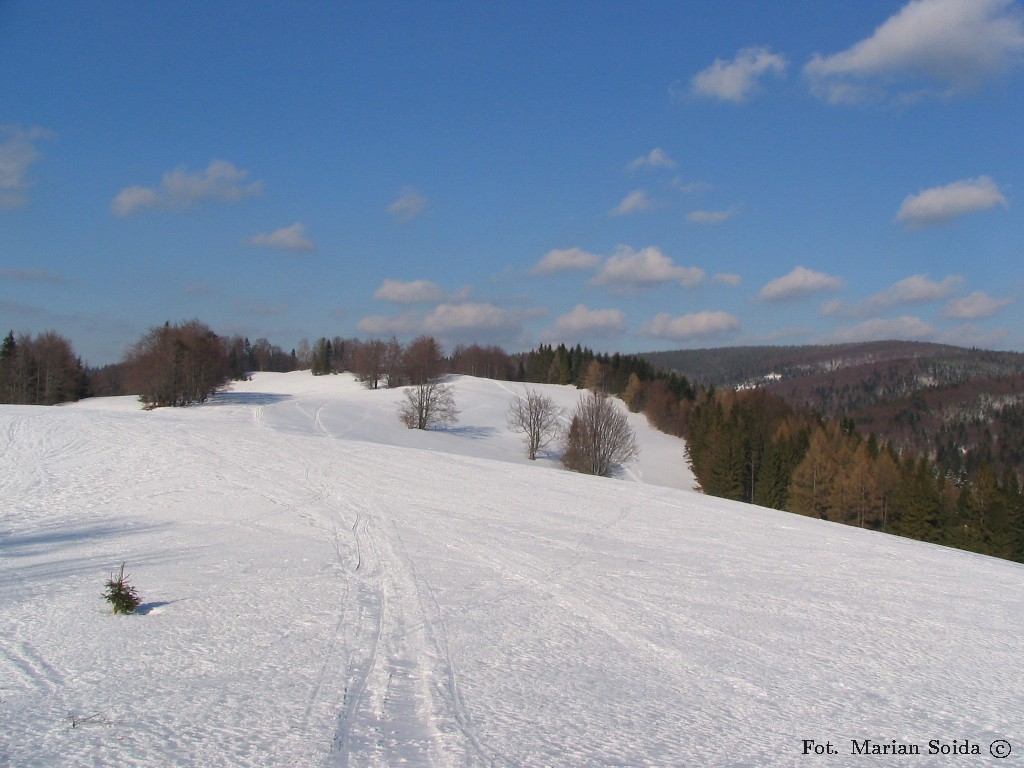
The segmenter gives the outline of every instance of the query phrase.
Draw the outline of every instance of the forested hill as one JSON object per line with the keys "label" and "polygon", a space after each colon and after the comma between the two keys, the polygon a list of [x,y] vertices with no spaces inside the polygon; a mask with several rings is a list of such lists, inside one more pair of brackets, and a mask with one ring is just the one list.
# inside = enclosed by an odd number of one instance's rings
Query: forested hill
{"label": "forested hill", "polygon": [[[801,380],[815,380],[815,386],[835,380],[840,386],[853,382],[869,381],[880,398],[915,390],[959,383],[975,379],[1024,374],[1024,353],[972,349],[931,343],[899,341],[880,341],[832,345],[784,346],[747,346],[644,353],[639,355],[658,368],[675,371],[698,385],[736,387],[761,383],[767,380],[790,383],[790,391]],[[782,388],[776,387],[778,394],[786,395]]]}
{"label": "forested hill", "polygon": [[798,407],[809,407],[827,418],[847,420],[864,435],[875,434],[880,441],[930,458],[946,471],[971,475],[986,463],[1002,472],[1024,473],[1024,354],[915,342],[888,341],[826,346],[780,347],[744,347],[651,353],[641,355],[655,366],[679,372],[692,381],[708,386],[735,389],[758,387]]}

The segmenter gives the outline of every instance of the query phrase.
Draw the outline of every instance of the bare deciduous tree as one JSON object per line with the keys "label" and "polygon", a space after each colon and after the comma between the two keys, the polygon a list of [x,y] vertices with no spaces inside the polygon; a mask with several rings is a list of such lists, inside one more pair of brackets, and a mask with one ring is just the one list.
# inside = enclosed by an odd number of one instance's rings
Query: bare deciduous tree
{"label": "bare deciduous tree", "polygon": [[614,468],[635,458],[639,453],[634,431],[629,427],[626,413],[615,405],[614,399],[607,395],[590,392],[579,400],[565,439],[565,450],[561,461],[567,468],[583,473],[604,476],[610,476]]}
{"label": "bare deciduous tree", "polygon": [[507,415],[507,424],[511,431],[524,434],[528,458],[535,461],[538,452],[552,442],[560,433],[560,411],[551,398],[528,388],[523,396],[516,396],[510,404]]}
{"label": "bare deciduous tree", "polygon": [[181,406],[204,401],[229,380],[230,368],[226,343],[203,323],[194,320],[187,323],[154,327],[129,350],[124,361],[127,374],[127,387],[149,407]]}
{"label": "bare deciduous tree", "polygon": [[384,347],[382,362],[382,369],[389,388],[397,388],[402,386],[406,383],[405,366],[405,351],[394,334]]}
{"label": "bare deciduous tree", "polygon": [[13,332],[7,335],[0,350],[0,402],[24,404],[47,405],[80,399],[85,393],[86,377],[80,361],[76,357],[68,340],[53,331],[48,331],[33,337],[23,333],[16,341]]}
{"label": "bare deciduous tree", "polygon": [[432,336],[419,336],[410,343],[405,351],[405,367],[409,382],[415,386],[440,376],[444,370],[444,358],[438,343]]}
{"label": "bare deciduous tree", "polygon": [[410,387],[404,391],[404,400],[399,403],[399,419],[410,429],[420,429],[425,430],[435,426],[455,423],[458,417],[452,387],[432,379]]}
{"label": "bare deciduous tree", "polygon": [[377,389],[380,381],[384,376],[384,357],[386,350],[386,343],[379,339],[371,339],[360,344],[353,352],[352,370],[355,374],[358,380],[371,389]]}

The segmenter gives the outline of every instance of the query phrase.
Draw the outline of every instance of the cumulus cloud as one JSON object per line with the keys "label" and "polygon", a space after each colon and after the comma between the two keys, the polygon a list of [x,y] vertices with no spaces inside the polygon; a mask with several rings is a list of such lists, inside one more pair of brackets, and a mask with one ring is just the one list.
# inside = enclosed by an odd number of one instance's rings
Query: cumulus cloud
{"label": "cumulus cloud", "polygon": [[734,286],[738,285],[742,282],[742,278],[740,275],[731,273],[719,273],[712,276],[712,280],[715,282],[730,286]]}
{"label": "cumulus cloud", "polygon": [[645,190],[641,189],[637,189],[629,193],[616,207],[609,211],[609,215],[614,216],[620,216],[629,215],[646,211],[654,207],[655,203],[650,198]]}
{"label": "cumulus cloud", "polygon": [[398,315],[390,316],[382,315],[368,316],[358,320],[357,329],[361,332],[373,336],[395,336],[415,334],[419,332],[420,318],[414,313],[409,312]]}
{"label": "cumulus cloud", "polygon": [[305,229],[303,223],[298,222],[288,227],[282,228],[270,233],[261,233],[247,240],[249,244],[260,247],[266,247],[297,252],[315,250],[315,244],[305,236]]}
{"label": "cumulus cloud", "polygon": [[951,95],[973,87],[986,78],[1009,69],[1020,61],[1024,48],[1024,23],[1012,0],[913,0],[878,27],[870,37],[841,52],[826,56],[815,55],[804,69],[814,92],[833,103],[856,102],[872,98],[892,96],[904,101],[918,100],[926,96]]}
{"label": "cumulus cloud", "polygon": [[774,53],[767,47],[755,47],[742,48],[731,61],[716,59],[712,65],[698,73],[691,80],[691,92],[699,96],[737,103],[745,102],[759,87],[760,81],[767,75],[781,76],[785,73],[788,63],[783,55]]}
{"label": "cumulus cloud", "polygon": [[673,316],[667,313],[660,313],[642,327],[642,332],[648,336],[676,341],[683,341],[695,338],[720,335],[740,329],[740,322],[734,315],[721,311],[703,311],[679,316]]}
{"label": "cumulus cloud", "polygon": [[172,209],[184,209],[206,200],[234,202],[262,193],[264,186],[261,181],[247,182],[248,171],[236,168],[232,163],[214,159],[203,172],[189,172],[182,166],[164,174],[159,187],[130,186],[120,191],[112,200],[111,209],[115,215],[125,216],[146,208]]}
{"label": "cumulus cloud", "polygon": [[759,298],[766,301],[782,301],[794,299],[817,292],[836,290],[842,286],[842,280],[837,277],[807,269],[802,266],[798,266],[788,274],[772,280],[765,285],[759,293]]}
{"label": "cumulus cloud", "polygon": [[935,281],[924,275],[913,275],[897,282],[882,291],[859,302],[849,306],[838,300],[827,303],[822,310],[822,315],[859,316],[879,313],[900,305],[946,300],[963,281],[961,276],[948,276],[941,281]]}
{"label": "cumulus cloud", "polygon": [[423,325],[424,332],[445,336],[449,336],[468,330],[492,331],[520,325],[521,320],[518,313],[498,307],[489,303],[476,303],[469,302],[460,304],[446,303],[438,306],[424,318]]}
{"label": "cumulus cloud", "polygon": [[614,292],[621,293],[668,283],[678,283],[686,287],[691,287],[703,281],[705,274],[704,270],[696,267],[686,267],[675,264],[672,259],[666,256],[656,246],[649,246],[637,252],[628,246],[620,245],[612,256],[608,258],[598,273],[589,281],[593,285],[604,285]]}
{"label": "cumulus cloud", "polygon": [[410,336],[420,334],[430,334],[445,344],[477,342],[497,343],[522,341],[524,318],[532,316],[533,312],[515,309],[505,309],[486,302],[448,302],[439,305],[425,314],[407,312],[397,315],[379,315],[365,317],[358,321],[357,327],[360,332],[373,336]]}
{"label": "cumulus cloud", "polygon": [[571,270],[582,270],[595,269],[600,263],[603,257],[585,251],[577,247],[567,249],[554,249],[545,254],[530,270],[530,274],[544,275]]}
{"label": "cumulus cloud", "polygon": [[27,191],[29,187],[28,168],[39,159],[40,155],[35,142],[55,136],[52,132],[41,128],[24,129],[9,125],[0,126],[0,208],[14,208],[22,206],[27,202]]}
{"label": "cumulus cloud", "polygon": [[428,280],[399,281],[386,278],[374,294],[374,298],[378,300],[387,301],[400,304],[410,304],[441,301],[444,294],[440,286]]}
{"label": "cumulus cloud", "polygon": [[408,222],[414,219],[423,212],[428,202],[426,197],[413,188],[408,187],[402,190],[402,194],[387,207],[387,212],[402,222]]}
{"label": "cumulus cloud", "polygon": [[942,224],[962,215],[987,210],[999,205],[1008,208],[1008,202],[993,180],[987,176],[962,180],[940,187],[931,188],[905,198],[895,219],[914,229]]}
{"label": "cumulus cloud", "polygon": [[675,163],[661,148],[654,148],[646,155],[636,158],[629,163],[627,167],[629,171],[635,171],[644,167],[657,168],[675,168]]}
{"label": "cumulus cloud", "polygon": [[704,210],[692,211],[686,215],[686,220],[691,223],[712,225],[722,223],[732,218],[735,214],[735,210],[731,209],[727,210],[711,211]]}
{"label": "cumulus cloud", "polygon": [[582,304],[577,304],[572,311],[557,318],[554,327],[543,333],[543,337],[548,340],[572,340],[616,337],[626,329],[625,315],[622,311],[615,309],[592,310]]}
{"label": "cumulus cloud", "polygon": [[903,316],[895,319],[872,319],[853,326],[840,327],[826,337],[825,341],[829,343],[844,343],[879,340],[925,340],[934,337],[936,330],[933,326],[916,317],[910,316]]}
{"label": "cumulus cloud", "polygon": [[949,318],[964,319],[977,319],[990,317],[996,314],[1002,309],[1012,303],[1012,299],[1006,298],[994,298],[981,291],[975,291],[967,296],[951,300],[945,307],[942,315]]}

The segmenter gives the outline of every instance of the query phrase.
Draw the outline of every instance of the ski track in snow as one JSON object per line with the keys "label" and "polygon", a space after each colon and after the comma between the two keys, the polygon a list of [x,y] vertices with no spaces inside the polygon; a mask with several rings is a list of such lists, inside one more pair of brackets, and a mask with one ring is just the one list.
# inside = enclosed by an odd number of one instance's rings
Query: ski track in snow
{"label": "ski track in snow", "polygon": [[[94,400],[57,408],[0,406],[0,766],[500,766],[806,766],[801,739],[927,742],[931,737],[988,743],[1002,737],[1024,753],[1024,699],[1016,674],[1024,649],[1024,570],[1019,565],[700,496],[691,492],[678,441],[652,432],[634,415],[642,456],[615,481],[562,472],[549,457],[530,463],[504,424],[508,400],[524,390],[516,384],[454,378],[462,422],[435,434],[406,430],[395,415],[399,392],[364,390],[346,376],[314,378],[306,374],[260,374],[200,407],[142,412],[130,398]],[[144,600],[140,616],[113,617],[99,597],[104,579],[124,561]],[[914,757],[914,766],[986,765],[984,757]],[[572,387],[539,387],[569,411],[579,395]]]}

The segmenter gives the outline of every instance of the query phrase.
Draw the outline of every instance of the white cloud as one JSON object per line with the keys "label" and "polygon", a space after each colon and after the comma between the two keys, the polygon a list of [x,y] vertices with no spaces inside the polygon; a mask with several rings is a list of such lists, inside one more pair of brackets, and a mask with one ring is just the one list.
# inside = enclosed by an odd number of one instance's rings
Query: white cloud
{"label": "white cloud", "polygon": [[364,317],[357,322],[357,329],[362,333],[377,337],[407,335],[419,333],[420,319],[413,313],[404,313],[396,316],[385,316],[381,315]]}
{"label": "white cloud", "polygon": [[485,302],[475,303],[471,302],[459,303],[442,303],[424,315],[412,312],[389,316],[385,315],[367,316],[358,321],[357,329],[362,333],[374,336],[411,336],[421,334],[430,334],[445,344],[478,342],[494,343],[523,342],[523,319],[536,314],[528,310],[508,310]]}
{"label": "white cloud", "polygon": [[686,220],[691,223],[712,225],[722,223],[732,218],[735,214],[735,210],[729,209],[730,210],[710,211],[704,210],[692,211],[686,215]]}
{"label": "white cloud", "polygon": [[403,304],[410,304],[441,301],[444,294],[442,289],[437,284],[427,280],[402,281],[385,279],[381,285],[374,294],[374,299]]}
{"label": "white cloud", "polygon": [[456,304],[446,303],[438,306],[424,318],[423,327],[425,332],[447,337],[466,331],[479,331],[488,332],[520,325],[521,319],[518,313],[495,306],[489,303],[466,303]]}
{"label": "white cloud", "polygon": [[729,273],[719,273],[712,276],[712,281],[720,283],[730,286],[734,286],[739,285],[742,281],[741,275]]}
{"label": "white cloud", "polygon": [[999,205],[1008,208],[1008,202],[993,180],[985,175],[977,178],[961,180],[941,187],[930,188],[905,198],[896,216],[897,221],[903,222],[913,229],[941,224],[965,214],[987,210]]}
{"label": "white cloud", "polygon": [[609,211],[609,215],[616,216],[630,215],[651,209],[655,204],[649,197],[646,191],[642,189],[638,189],[629,193],[616,207]]}
{"label": "white cloud", "polygon": [[40,128],[23,129],[13,126],[0,126],[0,208],[13,208],[23,206],[27,201],[27,191],[29,187],[28,168],[39,159],[40,155],[35,145],[36,140],[54,137],[53,132]]}
{"label": "white cloud", "polygon": [[642,332],[652,337],[680,341],[701,337],[721,335],[740,329],[740,321],[731,314],[720,311],[703,311],[679,316],[673,316],[667,313],[660,313],[642,327]]}
{"label": "white cloud", "polygon": [[158,193],[155,189],[138,186],[132,186],[121,190],[114,198],[111,204],[111,209],[114,214],[120,216],[125,216],[136,210],[147,208],[155,208],[160,206]]}
{"label": "white cloud", "polygon": [[656,247],[650,246],[638,251],[621,244],[589,283],[593,285],[606,285],[614,292],[627,292],[646,287],[675,282],[687,287],[696,285],[703,281],[705,274],[704,270],[694,267],[686,267],[677,265]]}
{"label": "white cloud", "polygon": [[817,292],[835,290],[839,289],[843,284],[842,279],[798,266],[788,274],[772,280],[763,287],[759,293],[759,298],[768,301],[780,301],[793,299]]}
{"label": "white cloud", "polygon": [[788,64],[784,55],[772,53],[768,47],[754,47],[741,49],[732,61],[716,59],[714,63],[691,78],[691,92],[697,95],[737,103],[745,102],[757,89],[762,78],[769,74],[780,76],[784,74]]}
{"label": "white cloud", "polygon": [[647,155],[636,158],[629,163],[627,167],[629,171],[635,171],[646,166],[653,168],[675,168],[675,163],[661,148],[654,148]]}
{"label": "white cloud", "polygon": [[908,316],[903,316],[895,319],[872,319],[853,326],[841,327],[837,329],[825,338],[826,343],[844,343],[879,340],[926,340],[934,337],[936,330],[933,326],[916,317]]}
{"label": "white cloud", "polygon": [[974,86],[987,77],[1006,70],[1019,62],[1024,51],[1024,24],[1012,0],[912,0],[875,30],[872,36],[843,51],[827,56],[815,55],[803,70],[816,94],[834,103],[863,101],[867,98],[893,96],[904,101],[917,100],[925,96],[954,94]]}
{"label": "white cloud", "polygon": [[950,318],[963,319],[975,319],[991,317],[1014,301],[1008,298],[994,298],[981,291],[975,291],[967,296],[951,300],[944,309],[943,316]]}
{"label": "white cloud", "polygon": [[425,210],[428,201],[426,197],[413,188],[408,187],[402,190],[402,194],[386,208],[387,212],[403,222],[407,222],[412,220]]}
{"label": "white cloud", "polygon": [[595,269],[600,263],[603,257],[585,251],[577,247],[567,249],[553,249],[543,256],[530,270],[531,274],[545,275],[568,270],[582,270]]}
{"label": "white cloud", "polygon": [[941,281],[933,281],[925,275],[913,275],[897,282],[884,290],[849,307],[840,300],[829,301],[822,309],[823,315],[858,316],[880,313],[898,305],[939,301],[947,299],[958,286],[963,283],[963,278],[958,276],[948,276]]}
{"label": "white cloud", "polygon": [[315,244],[305,236],[305,229],[303,223],[298,222],[288,227],[282,228],[270,233],[261,233],[248,239],[248,243],[255,246],[273,248],[292,251],[310,251],[315,249]]}
{"label": "white cloud", "polygon": [[620,335],[626,328],[625,316],[622,311],[615,309],[592,310],[581,304],[577,304],[572,311],[557,318],[554,327],[544,332],[543,338],[553,341],[577,341],[581,339],[614,337]]}
{"label": "white cloud", "polygon": [[205,200],[212,200],[224,202],[236,202],[262,193],[264,185],[261,181],[247,182],[248,172],[222,160],[213,160],[203,172],[189,172],[182,166],[164,174],[159,187],[130,186],[120,191],[112,201],[111,210],[115,215],[125,216],[145,208],[174,209],[183,209]]}

